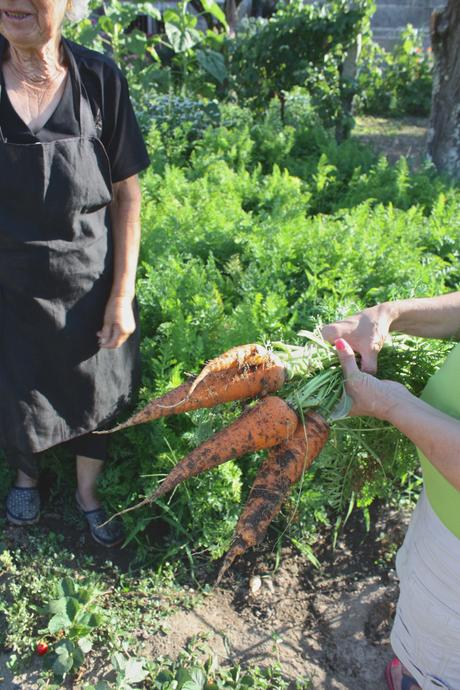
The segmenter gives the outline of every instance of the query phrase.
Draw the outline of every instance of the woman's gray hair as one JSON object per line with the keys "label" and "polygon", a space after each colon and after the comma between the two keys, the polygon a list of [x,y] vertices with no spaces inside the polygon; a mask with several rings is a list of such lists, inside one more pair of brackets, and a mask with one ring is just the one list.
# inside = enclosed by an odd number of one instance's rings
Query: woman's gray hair
{"label": "woman's gray hair", "polygon": [[67,7],[66,16],[67,19],[72,22],[80,21],[89,14],[88,4],[89,6],[89,0],[70,0]]}

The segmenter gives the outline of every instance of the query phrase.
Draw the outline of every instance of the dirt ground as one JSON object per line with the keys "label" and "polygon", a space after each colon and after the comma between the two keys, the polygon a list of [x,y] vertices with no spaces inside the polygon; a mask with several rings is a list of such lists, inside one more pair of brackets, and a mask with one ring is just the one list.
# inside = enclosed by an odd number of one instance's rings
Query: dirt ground
{"label": "dirt ground", "polygon": [[399,118],[388,118],[368,116],[358,116],[356,120],[355,127],[352,132],[352,137],[363,143],[369,144],[379,153],[384,154],[388,159],[390,163],[395,163],[401,156],[405,156],[415,168],[421,165],[427,159],[427,139],[429,122],[428,118],[413,117]]}
{"label": "dirt ground", "polygon": [[286,678],[293,681],[301,677],[311,678],[311,687],[326,690],[378,690],[386,687],[383,677],[384,666],[392,656],[388,640],[397,596],[397,585],[392,558],[389,566],[386,559],[401,542],[408,520],[408,514],[384,511],[367,534],[358,518],[354,519],[333,551],[326,543],[314,549],[324,566],[318,571],[301,556],[288,549],[284,551],[280,568],[273,575],[268,571],[269,554],[262,552],[238,565],[221,588],[215,591],[194,611],[175,614],[168,622],[168,633],[148,641],[147,646],[151,654],[176,654],[190,637],[201,632],[211,633],[213,649],[224,659],[258,666],[280,659]]}
{"label": "dirt ground", "polygon": [[[409,518],[408,512],[377,508],[373,512],[370,531],[366,531],[362,517],[357,513],[352,515],[334,550],[327,536],[313,548],[322,565],[319,570],[291,548],[283,548],[279,567],[274,569],[275,557],[268,544],[237,562],[219,588],[214,588],[194,610],[178,610],[165,621],[162,631],[152,636],[139,634],[143,644],[142,656],[153,658],[163,654],[174,658],[193,637],[203,634],[208,636],[207,645],[225,662],[264,666],[279,660],[286,678],[294,690],[296,679],[309,677],[312,688],[326,690],[384,690],[383,668],[391,656],[389,636],[397,595],[397,583],[393,567],[395,550],[401,543]],[[7,657],[0,654],[0,690],[38,690],[38,665],[20,676],[12,677],[5,664]],[[77,685],[66,681],[62,689],[80,690],[85,683],[94,682],[105,676],[105,669],[90,669]],[[207,573],[208,582],[213,582],[214,574]],[[51,519],[49,527],[59,528]],[[82,548],[88,547],[98,549],[82,542]]]}

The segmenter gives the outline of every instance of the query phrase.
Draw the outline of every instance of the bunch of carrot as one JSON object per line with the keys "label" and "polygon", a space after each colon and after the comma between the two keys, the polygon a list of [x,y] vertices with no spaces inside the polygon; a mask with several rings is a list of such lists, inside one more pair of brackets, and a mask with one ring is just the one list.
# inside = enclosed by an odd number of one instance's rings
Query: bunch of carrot
{"label": "bunch of carrot", "polygon": [[[232,349],[207,363],[199,375],[151,402],[125,422],[104,433],[108,433],[163,417],[203,408],[211,408],[230,401],[260,399],[253,405],[251,401],[237,420],[214,435],[180,461],[170,472],[152,495],[124,512],[152,502],[172,490],[185,480],[231,459],[256,451],[267,450],[267,456],[260,467],[236,527],[231,547],[224,559],[218,577],[219,581],[237,556],[261,542],[271,521],[278,512],[293,486],[308,469],[328,440],[331,423],[348,417],[351,402],[344,390],[344,380],[334,348],[319,336],[304,330],[298,334],[308,339],[303,347],[274,342],[269,349],[257,344],[244,345]],[[400,375],[406,385],[411,381],[419,386],[424,377],[420,377],[420,367],[426,375],[439,363],[407,336],[395,336],[392,347],[383,349],[379,357],[379,372],[382,377],[397,380]],[[380,463],[379,454],[374,449],[389,428],[370,419],[370,426],[355,423],[358,417],[344,423],[357,443]],[[373,432],[373,443],[368,444],[368,432]]]}
{"label": "bunch of carrot", "polygon": [[[315,357],[317,349],[280,348],[277,353],[255,343],[231,349],[209,362],[195,379],[187,382],[151,402],[125,422],[104,433],[108,433],[167,416],[238,400],[261,399],[254,406],[248,407],[236,421],[213,436],[177,463],[152,495],[124,512],[151,503],[173,489],[185,480],[233,458],[237,458],[247,453],[263,450],[269,451],[256,477],[247,502],[236,527],[232,546],[224,560],[218,576],[219,581],[234,559],[262,540],[270,523],[280,509],[293,484],[299,480],[326,443],[330,425],[319,412],[308,411],[303,417],[302,410],[309,408],[321,392],[324,398],[324,380],[320,378],[307,395],[298,388],[296,394],[287,386],[288,399],[274,395],[295,374],[312,372],[324,364],[324,359]],[[302,399],[299,407],[296,397],[300,391]],[[332,375],[338,381],[339,367]],[[330,368],[325,378],[330,379]]]}

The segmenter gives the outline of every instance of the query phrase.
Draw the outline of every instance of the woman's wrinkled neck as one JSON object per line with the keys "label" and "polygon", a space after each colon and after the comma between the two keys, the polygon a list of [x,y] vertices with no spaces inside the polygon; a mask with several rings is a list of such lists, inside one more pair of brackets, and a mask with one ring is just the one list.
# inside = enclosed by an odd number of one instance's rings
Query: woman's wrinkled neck
{"label": "woman's wrinkled neck", "polygon": [[5,61],[18,79],[31,84],[39,84],[54,81],[58,75],[62,73],[64,63],[62,49],[62,38],[60,34],[52,38],[45,44],[35,48],[24,48],[9,44],[5,57]]}

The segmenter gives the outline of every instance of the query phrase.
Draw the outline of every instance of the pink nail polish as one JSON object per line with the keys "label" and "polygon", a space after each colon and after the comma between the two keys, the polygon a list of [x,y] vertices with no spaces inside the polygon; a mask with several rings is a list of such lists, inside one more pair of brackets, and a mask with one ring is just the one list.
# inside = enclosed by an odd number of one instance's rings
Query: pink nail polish
{"label": "pink nail polish", "polygon": [[344,351],[346,346],[344,341],[341,339],[339,339],[335,341],[335,345],[336,349],[340,351]]}

